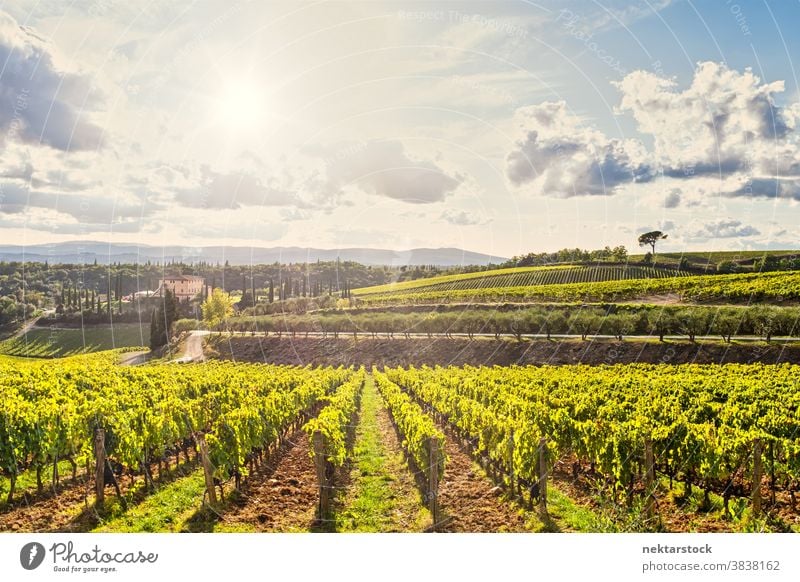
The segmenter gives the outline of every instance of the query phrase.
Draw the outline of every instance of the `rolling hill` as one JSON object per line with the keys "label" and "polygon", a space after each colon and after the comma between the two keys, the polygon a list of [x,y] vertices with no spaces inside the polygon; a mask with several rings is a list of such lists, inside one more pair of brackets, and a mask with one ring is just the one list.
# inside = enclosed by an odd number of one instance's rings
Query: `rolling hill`
{"label": "rolling hill", "polygon": [[386,265],[390,266],[417,265],[455,266],[464,265],[487,265],[503,262],[506,258],[454,248],[418,248],[400,251],[383,249],[357,248],[327,249],[292,247],[275,247],[269,248],[253,247],[212,246],[200,248],[177,246],[154,246],[139,244],[122,244],[85,241],[22,246],[16,245],[0,245],[0,261],[15,261],[60,263],[67,264],[115,263],[142,264],[148,262],[191,262],[223,263],[227,261],[232,265],[269,264],[276,263],[304,263],[320,261],[352,261],[366,265]]}

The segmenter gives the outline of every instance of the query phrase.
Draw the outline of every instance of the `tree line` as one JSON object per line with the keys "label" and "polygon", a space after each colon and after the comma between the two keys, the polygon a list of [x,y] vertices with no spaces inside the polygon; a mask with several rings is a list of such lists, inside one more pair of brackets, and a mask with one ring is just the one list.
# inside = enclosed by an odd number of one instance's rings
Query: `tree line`
{"label": "tree line", "polygon": [[[241,332],[287,333],[292,334],[321,333],[336,336],[343,334],[393,337],[397,335],[424,334],[464,334],[470,337],[480,334],[521,338],[525,336],[571,334],[586,338],[596,335],[610,335],[622,340],[625,336],[640,335],[658,336],[662,340],[669,335],[681,335],[694,342],[698,336],[715,335],[729,343],[736,336],[758,336],[769,342],[775,336],[800,337],[800,308],[761,305],[745,307],[673,306],[616,306],[596,307],[595,306],[539,306],[508,311],[482,310],[410,312],[381,311],[352,313],[332,312],[230,318],[219,323],[214,329]],[[182,326],[193,327],[193,323],[187,322]]]}
{"label": "tree line", "polygon": [[498,268],[537,266],[543,266],[560,263],[618,262],[627,262],[628,252],[625,246],[620,245],[615,247],[606,246],[602,249],[590,250],[575,248],[566,248],[553,252],[529,253],[513,257],[507,261],[500,264]]}

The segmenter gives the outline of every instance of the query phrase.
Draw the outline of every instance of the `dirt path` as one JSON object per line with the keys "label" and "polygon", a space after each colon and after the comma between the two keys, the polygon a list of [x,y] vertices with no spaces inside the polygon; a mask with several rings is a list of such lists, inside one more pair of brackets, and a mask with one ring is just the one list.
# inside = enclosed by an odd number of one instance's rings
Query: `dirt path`
{"label": "dirt path", "polygon": [[349,487],[336,516],[337,531],[380,532],[422,532],[431,524],[430,513],[425,509],[421,495],[416,487],[413,476],[407,465],[395,430],[384,403],[377,391],[372,376],[368,376],[362,394],[352,458]]}
{"label": "dirt path", "polygon": [[196,331],[190,331],[184,346],[184,352],[182,356],[173,360],[176,362],[200,362],[205,361],[206,358],[204,352],[204,338],[210,334],[206,331],[194,330]]}
{"label": "dirt path", "polygon": [[119,365],[124,366],[132,366],[142,364],[147,361],[147,356],[149,352],[145,351],[138,351],[134,352],[127,352],[122,355],[119,362]]}
{"label": "dirt path", "polygon": [[310,531],[314,521],[318,498],[315,470],[309,454],[309,439],[301,429],[288,438],[281,452],[272,459],[243,485],[241,495],[238,499],[230,501],[230,506],[223,514],[218,529],[235,529],[240,526],[257,531],[284,532],[301,531]]}
{"label": "dirt path", "polygon": [[30,320],[25,323],[17,332],[12,335],[9,339],[16,339],[21,337],[25,335],[34,327],[41,317],[37,317]]}

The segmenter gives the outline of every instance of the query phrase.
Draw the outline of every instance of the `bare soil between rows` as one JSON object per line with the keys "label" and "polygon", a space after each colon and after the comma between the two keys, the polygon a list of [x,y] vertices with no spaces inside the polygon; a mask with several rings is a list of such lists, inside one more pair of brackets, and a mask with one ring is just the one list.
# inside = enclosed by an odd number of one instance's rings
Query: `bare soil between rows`
{"label": "bare soil between rows", "polygon": [[222,516],[222,522],[227,526],[235,524],[246,524],[258,531],[271,532],[281,532],[307,530],[315,526],[315,515],[319,497],[316,474],[310,454],[310,443],[305,431],[297,430],[287,438],[281,449],[244,483],[240,493],[235,499],[231,499]]}
{"label": "bare soil between rows", "polygon": [[[57,488],[46,487],[42,493],[19,495],[12,505],[0,512],[0,532],[82,532],[89,531],[99,523],[101,518],[94,509],[94,480],[86,480],[86,471],[79,469],[75,480],[70,477],[62,478],[61,483]],[[198,467],[196,453],[192,452],[189,463],[181,453],[181,462],[176,466],[173,457],[168,468],[161,471],[158,464],[152,465],[151,472],[156,488],[184,476]],[[128,497],[128,506],[138,504],[150,494],[143,486],[145,477],[139,475],[134,480],[127,474],[118,478],[121,494]],[[113,486],[107,485],[105,491],[106,499],[110,502],[116,502],[116,495]],[[126,495],[136,486],[135,493],[131,496]]]}
{"label": "bare soil between rows", "polygon": [[451,433],[446,436],[445,451],[448,459],[443,477],[439,487],[439,500],[443,515],[443,525],[440,529],[445,532],[474,533],[526,532],[524,520],[510,505],[502,499],[502,489],[496,486],[480,471],[476,469],[471,457],[462,447]]}

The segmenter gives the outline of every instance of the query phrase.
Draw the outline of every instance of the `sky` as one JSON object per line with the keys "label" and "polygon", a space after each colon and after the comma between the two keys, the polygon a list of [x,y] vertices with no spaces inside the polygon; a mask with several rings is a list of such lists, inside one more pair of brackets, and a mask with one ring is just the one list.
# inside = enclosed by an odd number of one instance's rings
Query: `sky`
{"label": "sky", "polygon": [[660,250],[797,249],[800,190],[800,93],[794,55],[800,55],[800,1],[718,0],[360,1],[334,2],[42,0],[0,4],[0,245],[83,240],[200,247],[209,245],[391,248],[454,247],[506,257],[528,252],[623,245],[634,252],[639,234],[656,228],[668,234]]}

